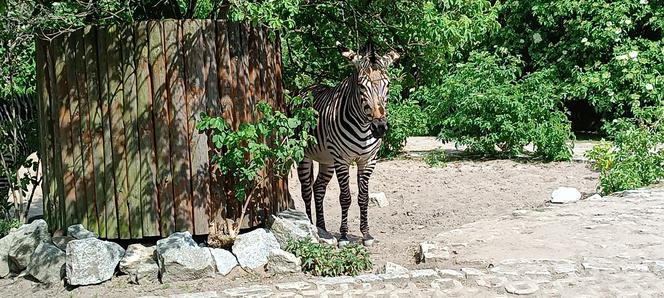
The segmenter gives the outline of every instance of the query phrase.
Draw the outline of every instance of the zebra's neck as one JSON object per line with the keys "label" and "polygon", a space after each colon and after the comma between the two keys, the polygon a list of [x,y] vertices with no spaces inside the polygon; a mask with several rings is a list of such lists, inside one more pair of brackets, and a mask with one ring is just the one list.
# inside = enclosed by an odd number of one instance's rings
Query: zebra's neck
{"label": "zebra's neck", "polygon": [[358,74],[354,71],[351,75],[342,81],[338,86],[337,91],[340,103],[342,122],[350,123],[364,131],[368,131],[369,129],[370,123],[362,111],[360,95],[357,82],[358,80]]}

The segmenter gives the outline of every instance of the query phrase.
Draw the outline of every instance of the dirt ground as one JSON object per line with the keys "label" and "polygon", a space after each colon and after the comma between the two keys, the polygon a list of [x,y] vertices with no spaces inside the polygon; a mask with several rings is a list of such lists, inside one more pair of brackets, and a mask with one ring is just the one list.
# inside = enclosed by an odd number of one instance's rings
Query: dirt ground
{"label": "dirt ground", "polygon": [[[545,164],[503,160],[450,162],[444,166],[432,168],[420,160],[393,160],[380,162],[370,180],[370,192],[384,192],[390,204],[386,207],[370,206],[369,211],[370,232],[376,240],[371,249],[373,259],[379,268],[388,261],[414,268],[420,266],[415,263],[415,256],[419,243],[431,239],[437,234],[481,219],[508,214],[517,209],[533,209],[545,204],[553,190],[561,186],[575,187],[583,193],[594,193],[598,175],[588,168],[587,164],[578,162],[566,162]],[[328,186],[325,202],[326,228],[337,236],[340,222],[339,189],[335,177]],[[353,202],[349,214],[349,236],[360,239],[356,176],[351,174],[351,183]],[[298,210],[305,210],[299,189],[300,185],[295,172],[289,176],[289,187]]]}
{"label": "dirt ground", "polygon": [[[377,240],[370,249],[377,271],[387,261],[397,263],[409,268],[425,268],[427,264],[417,264],[414,257],[420,242],[432,239],[438,234],[478,220],[508,214],[517,209],[535,209],[544,205],[553,190],[561,186],[575,187],[585,194],[594,193],[598,176],[586,163],[576,162],[543,163],[511,160],[463,160],[450,162],[440,167],[431,167],[418,158],[407,158],[379,162],[370,181],[370,192],[385,192],[390,205],[385,207],[372,206],[369,210],[369,221],[371,233]],[[231,276],[161,285],[136,286],[127,284],[126,279],[119,277],[100,285],[66,289],[60,286],[46,288],[21,278],[0,279],[0,297],[35,297],[58,296],[93,297],[98,296],[119,297],[153,295],[167,295],[185,292],[198,292],[212,289],[217,290],[255,282],[268,283],[301,279],[301,275],[266,278],[260,274],[246,273],[237,268]],[[338,236],[340,209],[338,201],[339,190],[335,177],[328,186],[325,202],[326,222],[329,231]],[[353,202],[349,215],[349,235],[359,240],[359,209],[356,203],[357,189],[355,175],[351,175]],[[412,153],[425,151],[441,147],[434,140],[416,139],[408,150]],[[296,175],[294,171],[289,177],[289,187],[297,209],[304,210]],[[421,154],[411,154],[408,156],[421,156]]]}

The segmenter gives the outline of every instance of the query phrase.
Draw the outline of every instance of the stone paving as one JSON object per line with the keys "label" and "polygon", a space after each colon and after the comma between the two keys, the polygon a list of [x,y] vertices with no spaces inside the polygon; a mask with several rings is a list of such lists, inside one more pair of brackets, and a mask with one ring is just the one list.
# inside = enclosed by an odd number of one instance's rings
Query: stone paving
{"label": "stone paving", "polygon": [[430,264],[432,268],[391,274],[370,274],[354,277],[315,278],[285,283],[263,284],[205,292],[175,295],[171,297],[446,297],[491,297],[525,295],[532,297],[664,297],[664,187],[625,192],[602,198],[588,199],[566,205],[548,205],[536,210],[519,210],[500,218],[476,222],[438,235],[429,240],[450,252],[450,259]]}

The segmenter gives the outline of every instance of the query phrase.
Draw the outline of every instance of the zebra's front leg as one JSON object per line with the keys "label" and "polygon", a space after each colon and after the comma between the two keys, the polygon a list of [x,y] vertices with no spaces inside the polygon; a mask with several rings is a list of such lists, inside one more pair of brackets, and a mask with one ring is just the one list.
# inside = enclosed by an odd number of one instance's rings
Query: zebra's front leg
{"label": "zebra's front leg", "polygon": [[327,186],[332,177],[334,173],[334,166],[331,164],[327,164],[319,163],[319,169],[317,177],[313,187],[314,195],[314,200],[316,211],[316,226],[321,229],[327,232],[325,227],[324,206],[324,199],[326,191]]}
{"label": "zebra's front leg", "polygon": [[340,230],[339,247],[343,247],[349,243],[347,236],[348,229],[347,225],[348,217],[348,212],[351,202],[351,196],[349,186],[349,165],[342,162],[336,162],[335,165],[335,170],[339,184],[340,192],[339,200],[341,208],[341,219]]}
{"label": "zebra's front leg", "polygon": [[301,185],[301,193],[302,197],[305,207],[306,213],[311,223],[313,224],[312,217],[311,209],[312,187],[313,164],[312,160],[308,159],[303,159],[298,165],[297,169],[298,175],[299,180]]}
{"label": "zebra's front leg", "polygon": [[369,231],[368,218],[368,211],[369,195],[368,197],[369,181],[370,177],[375,167],[376,163],[376,159],[371,159],[370,161],[364,164],[362,163],[358,163],[358,175],[357,179],[358,183],[358,203],[360,210],[360,230],[363,235],[363,244],[366,246],[370,246],[374,243],[374,238],[370,235]]}

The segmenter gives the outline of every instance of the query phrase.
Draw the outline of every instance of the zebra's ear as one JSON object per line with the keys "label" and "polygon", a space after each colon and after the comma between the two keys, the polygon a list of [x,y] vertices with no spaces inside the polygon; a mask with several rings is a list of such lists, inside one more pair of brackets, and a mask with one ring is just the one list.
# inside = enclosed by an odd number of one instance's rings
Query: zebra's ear
{"label": "zebra's ear", "polygon": [[344,46],[338,41],[336,43],[337,48],[342,55],[343,56],[350,61],[354,63],[355,62],[360,59],[359,55],[358,55],[352,50]]}
{"label": "zebra's ear", "polygon": [[383,56],[383,60],[386,67],[397,61],[400,57],[400,55],[395,51],[391,51],[389,52]]}

